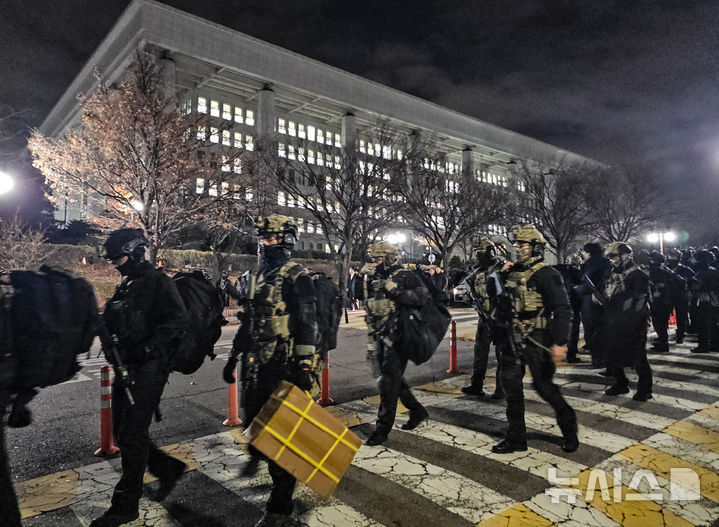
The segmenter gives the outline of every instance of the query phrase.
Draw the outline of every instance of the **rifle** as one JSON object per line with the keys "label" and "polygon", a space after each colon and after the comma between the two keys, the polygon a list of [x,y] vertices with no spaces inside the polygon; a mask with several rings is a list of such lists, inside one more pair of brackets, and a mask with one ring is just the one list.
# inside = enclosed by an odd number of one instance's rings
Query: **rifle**
{"label": "rifle", "polygon": [[608,301],[607,297],[601,292],[597,288],[590,278],[585,274],[583,274],[583,280],[590,289],[591,289],[593,297],[603,306],[607,305]]}
{"label": "rifle", "polygon": [[107,352],[110,352],[114,360],[109,360],[113,365],[117,376],[119,376],[122,382],[126,395],[132,407],[135,403],[130,387],[134,385],[134,381],[124,363],[120,349],[119,337],[115,334],[110,334],[101,317],[97,317],[97,333],[101,341],[102,348],[107,358]]}
{"label": "rifle", "polygon": [[480,324],[487,326],[489,322],[489,317],[481,304],[480,298],[476,295],[471,282],[481,271],[481,267],[477,267],[472,271],[460,282],[467,285],[468,292],[475,310],[478,314]]}
{"label": "rifle", "polygon": [[250,273],[248,280],[248,287],[246,292],[245,311],[243,325],[247,323],[247,327],[242,330],[242,335],[248,335],[250,339],[250,343],[243,353],[243,357],[240,378],[242,384],[240,402],[241,407],[246,408],[247,393],[250,385],[255,386],[258,381],[258,375],[259,365],[256,348],[257,336],[255,329],[255,322],[254,301],[256,281],[256,276]]}
{"label": "rifle", "polygon": [[517,358],[518,352],[524,349],[523,336],[518,326],[515,322],[517,315],[512,296],[503,286],[499,277],[496,273],[492,273],[489,278],[495,280],[497,307],[497,326],[507,330],[508,334],[508,340],[511,352]]}

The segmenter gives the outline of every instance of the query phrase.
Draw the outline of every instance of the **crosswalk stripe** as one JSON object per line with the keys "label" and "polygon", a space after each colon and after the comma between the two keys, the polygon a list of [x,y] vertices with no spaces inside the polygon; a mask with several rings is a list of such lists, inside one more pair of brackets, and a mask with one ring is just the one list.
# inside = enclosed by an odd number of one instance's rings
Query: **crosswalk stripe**
{"label": "crosswalk stripe", "polygon": [[719,453],[704,448],[696,443],[692,443],[684,438],[669,434],[665,432],[660,432],[642,440],[643,443],[671,454],[679,456],[686,460],[699,465],[711,471],[719,471]]}
{"label": "crosswalk stripe", "polygon": [[719,433],[705,428],[688,420],[684,420],[672,424],[666,428],[665,432],[698,445],[713,452],[719,453]]}

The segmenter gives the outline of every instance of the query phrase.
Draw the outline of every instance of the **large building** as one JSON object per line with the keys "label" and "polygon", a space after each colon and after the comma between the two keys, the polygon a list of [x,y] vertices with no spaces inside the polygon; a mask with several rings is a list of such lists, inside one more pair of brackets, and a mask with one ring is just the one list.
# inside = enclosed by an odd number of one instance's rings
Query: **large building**
{"label": "large building", "polygon": [[[585,163],[590,160],[576,154],[462,114],[338,69],[151,0],[134,0],[126,10],[40,126],[41,133],[53,137],[60,136],[79,119],[78,94],[91,91],[95,83],[94,71],[98,71],[109,81],[119,78],[133,59],[138,45],[150,44],[165,52],[168,83],[196,109],[232,125],[213,140],[252,149],[255,137],[276,133],[283,148],[282,136],[303,138],[310,153],[312,142],[340,148],[350,143],[366,149],[363,133],[382,119],[399,131],[419,131],[436,137],[437,148],[446,153],[448,169],[471,173],[485,182],[506,186],[507,165],[517,159],[541,161],[562,159],[567,162]],[[327,250],[323,237],[316,232],[317,227],[298,210],[294,214],[288,201],[277,203],[284,211],[302,221],[302,249]],[[69,220],[83,217],[86,213],[82,200],[80,205],[58,212],[59,218]]]}

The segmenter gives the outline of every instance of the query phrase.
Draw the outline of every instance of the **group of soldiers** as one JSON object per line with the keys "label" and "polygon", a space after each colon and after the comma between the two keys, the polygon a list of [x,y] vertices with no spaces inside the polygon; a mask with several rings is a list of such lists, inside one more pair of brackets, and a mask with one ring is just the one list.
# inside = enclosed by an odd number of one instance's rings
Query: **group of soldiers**
{"label": "group of soldiers", "polygon": [[[692,292],[671,301],[679,319],[693,308],[692,321],[699,331],[699,350],[716,349],[716,314],[719,307],[719,274],[708,251],[697,252],[692,263],[670,251],[670,263],[653,254],[648,275],[634,263],[631,246],[620,242],[609,244],[603,253],[597,244],[586,244],[582,272],[586,279],[572,286],[572,303],[560,271],[544,262],[545,239],[535,227],[528,224],[514,229],[515,258],[486,237],[476,245],[477,268],[471,273],[471,291],[479,316],[471,384],[462,390],[470,396],[482,396],[491,342],[495,344],[498,366],[494,399],[506,399],[507,436],[491,449],[501,454],[527,450],[522,379],[528,366],[536,390],[554,409],[563,438],[561,449],[573,453],[579,446],[576,415],[552,380],[558,361],[575,360],[579,319],[583,323],[586,345],[603,360],[614,382],[604,393],[615,396],[629,391],[624,368],[633,365],[640,376],[635,400],[651,398],[651,371],[646,354],[646,331],[650,308],[656,328],[668,317],[669,305],[660,301],[670,288],[657,278],[671,273],[691,278]],[[115,488],[109,510],[91,522],[91,527],[115,527],[137,519],[146,468],[160,480],[151,498],[161,502],[170,494],[187,467],[151,443],[148,431],[170,372],[173,349],[188,325],[188,314],[173,280],[145,259],[145,249],[149,243],[140,229],[122,229],[112,232],[105,243],[107,258],[124,278],[103,313],[104,326],[117,337],[124,356],[124,367],[132,372],[132,391],[112,355],[107,358],[116,367],[112,398],[114,434],[122,456],[122,475]],[[317,383],[318,325],[315,284],[308,270],[290,259],[298,234],[292,218],[274,214],[256,221],[260,242],[261,266],[256,276],[251,276],[244,294],[244,313],[222,378],[234,384],[237,362],[242,362],[243,408],[249,424],[284,379],[307,391]],[[404,376],[409,356],[396,318],[401,309],[417,308],[432,300],[430,291],[418,273],[402,267],[396,246],[378,241],[369,246],[369,260],[363,268],[370,356],[380,392],[378,419],[365,444],[372,446],[385,443],[393,427],[399,400],[409,409],[409,419],[401,428],[413,429],[429,418],[429,411],[415,398]],[[257,525],[262,527],[286,525],[293,510],[294,477],[251,447],[244,475],[256,473],[259,463],[266,461],[273,484],[264,515]],[[11,489],[7,467],[3,464],[3,516],[12,527],[20,526],[16,499],[4,490]],[[658,329],[657,352],[667,347],[666,333]],[[678,341],[689,328],[685,319],[677,333]],[[118,317],[116,307],[121,306],[125,317]],[[612,346],[605,345],[610,331]]]}

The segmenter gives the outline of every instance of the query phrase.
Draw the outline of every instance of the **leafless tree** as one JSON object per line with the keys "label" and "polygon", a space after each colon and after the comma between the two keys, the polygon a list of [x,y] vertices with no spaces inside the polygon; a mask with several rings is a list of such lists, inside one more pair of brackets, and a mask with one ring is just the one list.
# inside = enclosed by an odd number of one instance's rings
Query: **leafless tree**
{"label": "leafless tree", "polygon": [[585,199],[599,238],[607,242],[632,240],[641,232],[651,228],[658,222],[671,219],[674,210],[659,184],[647,169],[634,169],[598,168],[588,172],[585,190]]}
{"label": "leafless tree", "polygon": [[515,195],[513,216],[516,223],[530,223],[536,225],[545,237],[549,246],[559,262],[563,262],[568,255],[571,247],[579,238],[591,230],[594,219],[590,216],[586,200],[587,168],[583,166],[566,164],[559,162],[553,165],[522,160],[513,167],[512,172]]}
{"label": "leafless tree", "polygon": [[21,220],[19,214],[6,218],[0,218],[0,270],[36,270],[52,256],[58,250],[52,245],[45,243],[45,232],[31,229],[29,225]]}
{"label": "leafless tree", "polygon": [[414,134],[407,139],[403,168],[403,177],[393,179],[392,188],[400,200],[402,216],[413,229],[419,232],[426,241],[437,250],[446,265],[453,249],[470,236],[480,232],[486,232],[489,225],[504,223],[508,205],[507,194],[503,186],[480,181],[472,174],[463,174],[458,165],[449,165],[444,154],[434,149],[432,139]]}
{"label": "leafless tree", "polygon": [[322,234],[336,262],[341,284],[348,271],[353,254],[366,250],[368,242],[386,227],[396,207],[396,202],[389,193],[389,181],[401,172],[402,160],[397,158],[401,137],[384,123],[378,123],[374,128],[363,132],[362,143],[347,145],[340,150],[337,146],[288,137],[278,142],[276,148],[266,149],[265,166],[275,165],[281,205],[302,207],[310,216],[317,234]]}
{"label": "leafless tree", "polygon": [[176,234],[221,203],[239,197],[238,193],[244,192],[241,167],[243,149],[226,144],[221,122],[184,105],[181,98],[167,90],[163,77],[162,62],[152,50],[139,50],[126,76],[115,85],[110,86],[101,78],[92,94],[80,97],[82,125],[70,131],[62,138],[52,139],[34,131],[29,143],[35,166],[41,170],[52,187],[51,200],[65,199],[80,200],[95,195],[105,207],[99,218],[91,218],[114,228],[135,219],[147,232],[151,241],[150,259]]}

